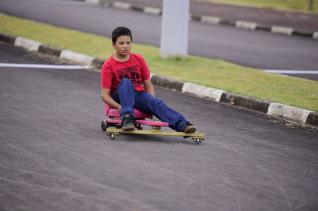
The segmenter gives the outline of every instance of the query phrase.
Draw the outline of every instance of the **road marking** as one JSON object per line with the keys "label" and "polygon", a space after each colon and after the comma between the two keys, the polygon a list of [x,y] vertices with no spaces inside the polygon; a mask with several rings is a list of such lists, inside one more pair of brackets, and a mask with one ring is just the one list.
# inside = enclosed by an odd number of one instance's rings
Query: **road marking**
{"label": "road marking", "polygon": [[314,74],[312,75],[318,74],[318,70],[264,70],[265,72],[272,73],[287,74]]}
{"label": "road marking", "polygon": [[18,68],[34,68],[51,69],[89,69],[92,67],[85,65],[87,66],[79,65],[55,65],[37,64],[23,64],[5,63],[0,63],[0,67]]}

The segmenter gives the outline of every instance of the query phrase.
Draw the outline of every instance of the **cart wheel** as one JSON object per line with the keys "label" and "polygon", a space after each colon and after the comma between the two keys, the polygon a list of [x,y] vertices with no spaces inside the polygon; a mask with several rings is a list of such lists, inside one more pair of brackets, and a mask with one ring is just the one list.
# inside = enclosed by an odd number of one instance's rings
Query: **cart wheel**
{"label": "cart wheel", "polygon": [[103,121],[101,123],[101,128],[103,131],[107,131],[106,130],[108,126],[107,127],[107,122]]}
{"label": "cart wheel", "polygon": [[109,135],[111,140],[115,140],[116,136],[114,133],[112,133]]}
{"label": "cart wheel", "polygon": [[138,130],[143,130],[143,128],[141,124],[137,124],[135,125]]}
{"label": "cart wheel", "polygon": [[193,141],[197,144],[199,144],[203,141],[199,138],[193,138]]}

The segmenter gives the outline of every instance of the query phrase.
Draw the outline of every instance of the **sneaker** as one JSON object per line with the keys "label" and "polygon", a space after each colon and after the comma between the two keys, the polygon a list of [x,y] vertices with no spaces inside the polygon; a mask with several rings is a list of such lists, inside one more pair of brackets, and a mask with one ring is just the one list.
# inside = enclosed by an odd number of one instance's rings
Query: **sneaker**
{"label": "sneaker", "polygon": [[196,128],[192,125],[193,124],[187,123],[184,129],[184,133],[192,133],[196,132]]}
{"label": "sneaker", "polygon": [[125,130],[130,131],[135,129],[134,118],[132,115],[126,114],[128,115],[125,115],[122,119],[122,129]]}

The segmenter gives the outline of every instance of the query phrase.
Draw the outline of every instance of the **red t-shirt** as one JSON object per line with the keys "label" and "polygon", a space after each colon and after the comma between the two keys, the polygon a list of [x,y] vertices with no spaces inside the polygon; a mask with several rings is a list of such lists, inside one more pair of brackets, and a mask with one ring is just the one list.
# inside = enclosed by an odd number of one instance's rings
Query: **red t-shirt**
{"label": "red t-shirt", "polygon": [[134,90],[139,91],[144,91],[143,81],[150,79],[150,72],[146,63],[144,59],[141,55],[131,53],[128,61],[122,62],[115,60],[112,56],[105,61],[102,67],[101,74],[101,89],[111,89],[112,92],[117,89],[121,79],[126,78],[130,79],[133,83],[134,87]]}

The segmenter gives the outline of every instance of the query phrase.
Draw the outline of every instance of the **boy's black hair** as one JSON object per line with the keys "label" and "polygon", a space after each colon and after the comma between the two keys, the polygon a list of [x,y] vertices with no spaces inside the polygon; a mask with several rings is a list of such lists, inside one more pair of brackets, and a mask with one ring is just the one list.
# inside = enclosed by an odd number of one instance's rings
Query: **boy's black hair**
{"label": "boy's black hair", "polygon": [[131,30],[126,27],[121,26],[116,28],[115,28],[112,33],[112,43],[115,44],[118,38],[118,37],[123,36],[130,36],[132,42],[132,35]]}

